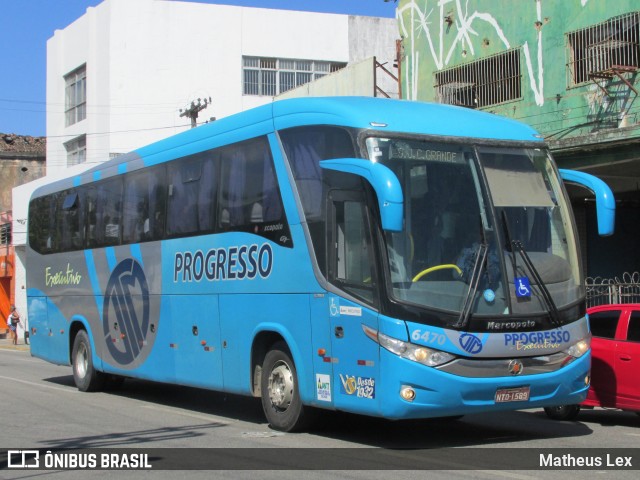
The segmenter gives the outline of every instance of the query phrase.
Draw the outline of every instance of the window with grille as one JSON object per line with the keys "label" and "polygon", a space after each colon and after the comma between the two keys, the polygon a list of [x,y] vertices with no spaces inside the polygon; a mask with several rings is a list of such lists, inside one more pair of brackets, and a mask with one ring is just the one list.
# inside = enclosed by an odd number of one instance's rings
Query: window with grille
{"label": "window with grille", "polygon": [[567,67],[568,81],[569,86],[585,83],[594,78],[608,77],[617,72],[635,71],[639,66],[640,12],[634,12],[612,18],[602,23],[566,34],[567,53],[568,59]]}
{"label": "window with grille", "polygon": [[464,106],[470,108],[481,108],[521,98],[521,82],[520,49],[514,49],[488,57],[435,73],[436,86],[436,98],[441,103]]}
{"label": "window with grille", "polygon": [[85,64],[64,77],[65,81],[65,125],[69,126],[78,122],[86,118],[86,66]]}
{"label": "window with grille", "polygon": [[310,82],[345,67],[346,63],[322,61],[254,57],[243,57],[243,94],[248,95],[274,96]]}
{"label": "window with grille", "polygon": [[64,144],[67,154],[67,166],[70,166],[86,162],[86,135],[82,135]]}

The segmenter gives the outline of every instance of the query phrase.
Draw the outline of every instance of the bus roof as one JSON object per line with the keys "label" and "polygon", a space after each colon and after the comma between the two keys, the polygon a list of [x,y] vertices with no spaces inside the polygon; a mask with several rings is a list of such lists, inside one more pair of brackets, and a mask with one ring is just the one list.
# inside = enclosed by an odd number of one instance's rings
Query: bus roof
{"label": "bus roof", "polygon": [[277,130],[299,125],[320,124],[331,124],[393,132],[401,132],[432,135],[518,141],[542,141],[538,133],[526,124],[500,116],[467,108],[441,104],[381,98],[357,97],[311,97],[285,100],[272,103],[274,123]]}
{"label": "bus roof", "polygon": [[449,105],[371,97],[304,97],[278,101],[220,119],[208,124],[172,136],[102,163],[75,177],[57,181],[39,188],[34,193],[33,197],[61,190],[142,167],[159,163],[220,146],[233,143],[286,128],[308,125],[334,125],[372,130],[382,132],[393,132],[502,141],[533,142],[542,142],[541,136],[532,128],[518,121],[488,113]]}

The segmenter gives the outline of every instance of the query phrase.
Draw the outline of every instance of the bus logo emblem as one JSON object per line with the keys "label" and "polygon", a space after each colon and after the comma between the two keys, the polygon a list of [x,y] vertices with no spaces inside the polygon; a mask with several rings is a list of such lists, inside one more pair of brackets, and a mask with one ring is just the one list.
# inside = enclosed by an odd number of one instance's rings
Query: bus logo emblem
{"label": "bus logo emblem", "polygon": [[477,354],[482,350],[483,346],[481,341],[476,335],[466,333],[460,336],[459,342],[463,350],[471,354]]}
{"label": "bus logo emblem", "polygon": [[524,368],[524,367],[521,361],[517,360],[514,359],[509,362],[508,366],[508,370],[510,374],[515,375],[519,375],[523,372]]}
{"label": "bus logo emblem", "polygon": [[146,345],[146,339],[149,328],[149,291],[146,277],[141,265],[133,259],[129,258],[120,262],[111,273],[105,292],[103,311],[103,328],[108,349],[115,361],[121,365],[131,364],[141,353],[143,345]]}

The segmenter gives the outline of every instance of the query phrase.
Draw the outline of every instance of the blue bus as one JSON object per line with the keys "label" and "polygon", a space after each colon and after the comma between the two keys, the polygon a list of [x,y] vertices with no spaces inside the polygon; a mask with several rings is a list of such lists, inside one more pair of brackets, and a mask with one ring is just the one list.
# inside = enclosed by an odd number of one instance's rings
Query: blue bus
{"label": "blue bus", "polygon": [[292,432],[306,427],[322,408],[394,419],[422,418],[581,403],[589,387],[590,334],[585,312],[585,293],[576,229],[562,179],[588,187],[596,196],[600,233],[612,232],[614,209],[612,192],[600,181],[584,173],[558,170],[539,134],[526,125],[486,113],[444,105],[373,98],[342,97],[283,100],[201,126],[100,164],[80,175],[40,187],[29,200],[27,278],[32,356],[72,367],[75,383],[81,391],[97,390],[128,377],[173,383],[260,397],[271,428]]}

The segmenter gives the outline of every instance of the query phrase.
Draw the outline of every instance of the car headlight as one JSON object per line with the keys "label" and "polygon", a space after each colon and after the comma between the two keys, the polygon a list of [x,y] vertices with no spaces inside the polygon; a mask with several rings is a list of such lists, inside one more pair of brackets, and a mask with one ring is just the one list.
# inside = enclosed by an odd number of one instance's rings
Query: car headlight
{"label": "car headlight", "polygon": [[363,325],[363,329],[368,337],[380,344],[385,349],[403,358],[433,367],[439,366],[449,362],[456,358],[456,356],[446,352],[429,348],[400,340],[381,333],[369,327]]}
{"label": "car headlight", "polygon": [[564,351],[569,355],[575,358],[579,358],[589,351],[591,342],[591,334],[588,336],[572,345]]}

